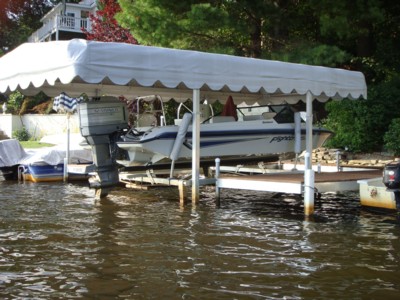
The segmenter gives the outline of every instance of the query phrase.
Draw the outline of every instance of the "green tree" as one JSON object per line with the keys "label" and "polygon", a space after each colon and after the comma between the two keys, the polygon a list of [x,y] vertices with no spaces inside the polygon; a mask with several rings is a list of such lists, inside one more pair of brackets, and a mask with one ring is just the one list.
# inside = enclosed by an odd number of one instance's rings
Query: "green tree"
{"label": "green tree", "polygon": [[382,79],[382,71],[385,66],[398,67],[400,59],[400,41],[399,28],[400,3],[395,1],[381,0],[357,0],[353,1],[341,0],[308,0],[304,1],[286,0],[247,0],[235,1],[227,0],[209,1],[199,0],[181,1],[157,0],[119,0],[122,10],[117,19],[132,32],[141,44],[233,54],[243,56],[270,58],[288,61],[329,66],[336,66],[361,70],[366,73],[369,83]]}
{"label": "green tree", "polygon": [[253,57],[265,57],[273,50],[284,44],[288,33],[289,20],[297,24],[298,1],[282,0],[278,1],[264,0],[252,0],[232,1],[228,0],[210,1],[199,0],[181,1],[157,0],[119,0],[122,10],[117,18],[123,26],[130,28],[133,34],[141,44],[208,51],[210,52],[229,53],[237,55]]}
{"label": "green tree", "polygon": [[325,121],[324,125],[335,132],[336,134],[328,144],[328,146],[345,148],[346,147],[353,151],[363,152],[378,151],[383,150],[384,141],[383,137],[387,131],[392,120],[400,117],[400,76],[397,76],[389,81],[374,85],[369,88],[368,100],[346,100],[338,102],[332,101],[326,107],[330,116]]}
{"label": "green tree", "polygon": [[386,77],[396,70],[400,70],[400,23],[399,19],[400,11],[400,4],[398,1],[376,0],[356,0],[352,1],[342,0],[311,0],[315,15],[318,19],[320,37],[317,39],[322,43],[330,45],[335,45],[351,55],[351,66],[346,66],[364,72],[369,83],[378,83],[387,79]]}
{"label": "green tree", "polygon": [[400,6],[399,2],[380,0],[333,1],[329,0],[321,1],[314,0],[314,5],[319,12],[320,35],[319,41],[335,45],[350,56],[350,60],[341,66],[362,71],[366,77],[368,86],[368,101],[345,101],[330,103],[327,107],[329,114],[325,125],[336,132],[336,136],[331,140],[330,145],[337,147],[347,147],[355,151],[379,151],[383,149],[384,142],[383,138],[392,120],[400,116],[400,93],[399,89],[400,51],[400,24],[399,20]]}

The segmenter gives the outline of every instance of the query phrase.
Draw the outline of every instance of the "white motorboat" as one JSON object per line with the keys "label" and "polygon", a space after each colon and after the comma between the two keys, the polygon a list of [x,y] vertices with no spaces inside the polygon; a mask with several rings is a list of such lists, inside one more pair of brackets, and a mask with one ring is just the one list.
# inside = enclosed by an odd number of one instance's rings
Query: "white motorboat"
{"label": "white motorboat", "polygon": [[[289,105],[272,105],[261,107],[243,107],[237,108],[233,105],[238,110],[228,115],[225,110],[224,115],[214,116],[211,111],[211,117],[206,113],[200,126],[200,159],[222,157],[245,157],[253,155],[264,156],[295,152],[296,134],[294,111]],[[128,158],[116,161],[125,166],[134,166],[155,164],[166,158],[172,161],[190,159],[192,155],[192,129],[191,114],[185,114],[182,119],[175,119],[175,125],[153,126],[141,126],[131,128],[116,145],[126,151]],[[331,136],[332,132],[323,128],[313,128],[313,148],[320,147]],[[305,122],[298,122],[300,136],[298,141],[299,147],[298,152],[305,150]],[[149,124],[154,125],[158,122],[151,116],[146,118],[150,120]]]}

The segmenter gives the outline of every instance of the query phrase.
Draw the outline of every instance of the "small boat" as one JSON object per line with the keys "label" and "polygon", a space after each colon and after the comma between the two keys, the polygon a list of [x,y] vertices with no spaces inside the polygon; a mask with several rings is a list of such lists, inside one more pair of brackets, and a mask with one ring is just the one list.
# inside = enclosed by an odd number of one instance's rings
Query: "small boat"
{"label": "small boat", "polygon": [[[200,128],[200,158],[245,157],[254,155],[266,157],[264,156],[295,152],[295,112],[290,105],[274,105],[251,107],[236,107],[229,98],[222,115],[215,115],[211,112],[204,115]],[[192,151],[192,136],[191,115],[186,114],[180,119],[175,119],[175,125],[165,125],[161,122],[157,122],[157,118],[148,114],[147,118],[139,118],[150,120],[147,127],[142,120],[139,126],[131,128],[117,143],[118,147],[126,151],[126,158],[116,161],[124,166],[151,165],[166,159],[173,161],[191,159]],[[321,147],[327,139],[331,136],[332,132],[323,128],[313,128],[313,148]],[[301,148],[299,152],[305,150],[305,125],[303,121],[298,131],[301,135]],[[200,109],[206,107],[205,103]]]}
{"label": "small boat", "polygon": [[43,162],[36,162],[38,163],[26,164],[21,164],[18,169],[19,177],[22,181],[43,182],[62,181],[64,177],[64,164],[50,165]]}
{"label": "small boat", "polygon": [[[50,165],[44,162],[35,162],[37,163],[25,164],[21,164],[18,168],[18,176],[22,181],[41,182],[50,182],[63,181],[65,176],[64,171],[64,164],[62,163],[55,165]],[[68,166],[68,181],[79,181],[88,180],[89,176],[88,167],[89,169],[90,164],[83,164],[81,165],[75,165],[74,168],[80,167],[81,171],[77,172],[73,170]]]}
{"label": "small boat", "polygon": [[64,160],[66,159],[67,155],[66,145],[62,144],[52,147],[41,148],[32,152],[22,160],[19,162],[18,173],[18,179],[23,181],[44,182],[63,181],[65,176],[67,175],[69,180],[87,180],[89,176],[87,170],[92,163],[92,154],[90,150],[79,145],[79,143],[83,138],[79,135],[72,140],[69,151],[69,161],[67,174],[64,174]]}

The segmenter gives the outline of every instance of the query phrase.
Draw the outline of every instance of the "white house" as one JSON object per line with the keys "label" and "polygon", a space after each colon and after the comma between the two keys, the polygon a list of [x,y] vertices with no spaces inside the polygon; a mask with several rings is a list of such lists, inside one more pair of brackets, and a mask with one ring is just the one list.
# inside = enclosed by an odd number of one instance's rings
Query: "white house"
{"label": "white house", "polygon": [[78,3],[64,3],[67,1],[58,4],[41,19],[43,26],[32,34],[28,39],[28,42],[41,42],[55,40],[69,40],[75,38],[86,38],[81,28],[85,28],[89,32],[91,29],[89,15],[96,13],[96,0],[83,0]]}

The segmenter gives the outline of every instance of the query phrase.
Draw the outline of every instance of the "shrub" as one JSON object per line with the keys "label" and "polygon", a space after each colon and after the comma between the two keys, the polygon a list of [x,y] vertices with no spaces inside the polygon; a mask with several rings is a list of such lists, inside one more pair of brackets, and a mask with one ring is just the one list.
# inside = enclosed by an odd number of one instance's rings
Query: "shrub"
{"label": "shrub", "polygon": [[20,141],[28,141],[30,139],[30,135],[26,128],[21,128],[23,129],[13,131],[12,135],[13,137],[14,138]]}
{"label": "shrub", "polygon": [[350,150],[356,152],[367,152],[382,151],[382,147],[385,142],[383,138],[389,127],[391,121],[400,115],[400,76],[396,76],[387,81],[375,85],[371,85],[368,89],[368,100],[353,100],[345,99],[342,101],[332,101],[327,103],[325,107],[329,114],[327,118],[323,125],[337,134],[327,143],[327,147],[342,148],[346,147]]}
{"label": "shrub", "polygon": [[10,94],[9,99],[7,103],[7,109],[8,113],[14,114],[18,114],[24,100],[24,95],[18,91],[17,91]]}
{"label": "shrub", "polygon": [[388,151],[393,152],[394,155],[399,156],[400,154],[400,144],[398,140],[400,136],[400,118],[396,118],[391,121],[391,122],[387,131],[384,136],[384,140],[385,146]]}

